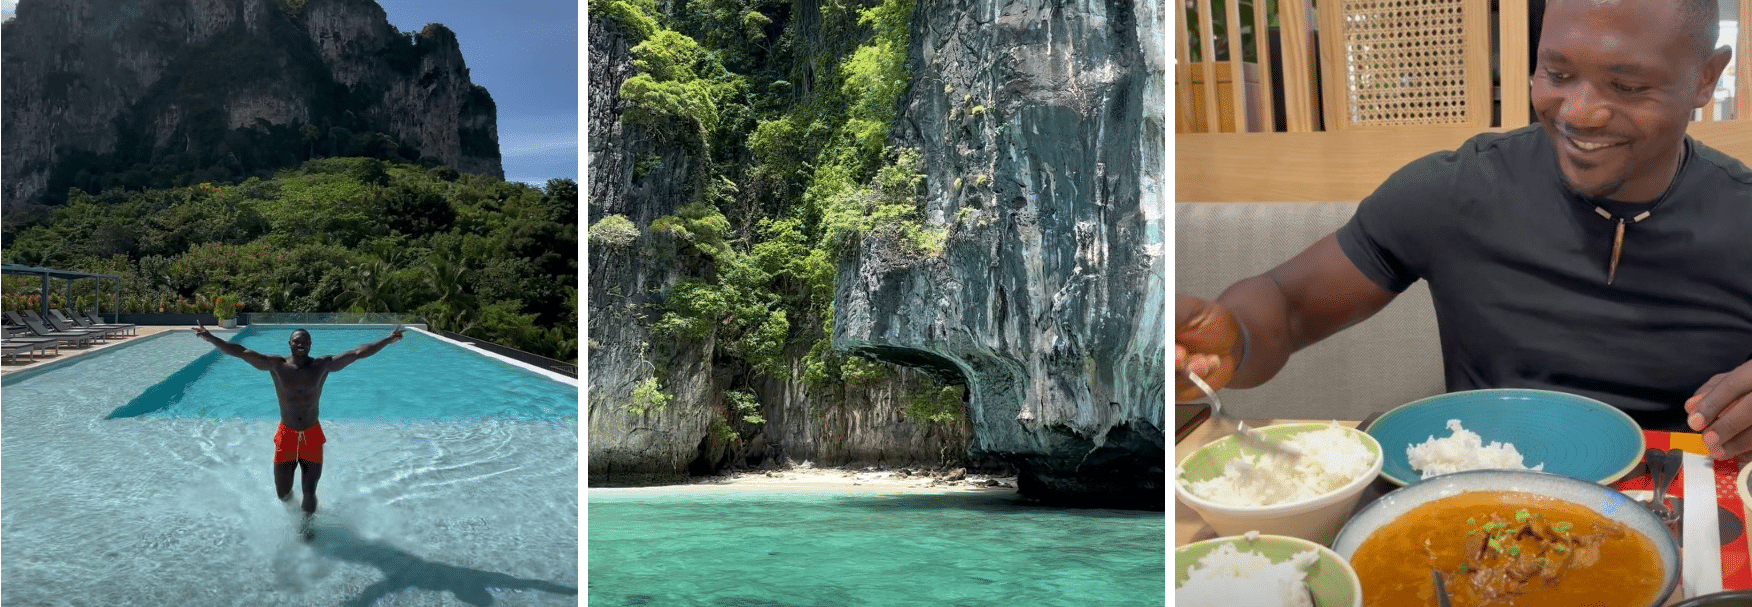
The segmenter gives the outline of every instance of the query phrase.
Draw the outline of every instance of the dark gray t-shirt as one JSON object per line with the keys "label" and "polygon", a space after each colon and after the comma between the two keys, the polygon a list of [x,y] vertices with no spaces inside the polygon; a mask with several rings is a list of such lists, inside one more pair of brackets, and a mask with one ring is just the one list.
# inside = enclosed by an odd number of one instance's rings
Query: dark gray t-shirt
{"label": "dark gray t-shirt", "polygon": [[[1420,278],[1428,281],[1437,314],[1448,389],[1537,388],[1585,395],[1618,406],[1647,428],[1678,429],[1684,424],[1683,402],[1709,378],[1752,359],[1752,169],[1688,137],[1686,157],[1672,187],[1653,206],[1616,204],[1582,197],[1564,183],[1550,139],[1535,125],[1510,132],[1476,135],[1457,150],[1432,154],[1406,165],[1367,198],[1336,236],[1346,255],[1373,281],[1398,293]],[[1606,284],[1617,221],[1597,214],[1596,205],[1627,218],[1648,209],[1650,217],[1626,226],[1615,279]]]}

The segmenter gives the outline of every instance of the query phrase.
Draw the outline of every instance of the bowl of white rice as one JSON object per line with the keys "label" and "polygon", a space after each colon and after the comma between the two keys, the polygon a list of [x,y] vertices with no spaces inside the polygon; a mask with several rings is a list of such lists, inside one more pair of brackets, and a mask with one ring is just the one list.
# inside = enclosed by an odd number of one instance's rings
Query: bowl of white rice
{"label": "bowl of white rice", "polygon": [[1264,453],[1231,434],[1197,449],[1179,463],[1175,486],[1177,498],[1198,513],[1219,535],[1241,535],[1250,531],[1301,538],[1322,544],[1332,541],[1358,503],[1366,486],[1379,474],[1383,461],[1381,445],[1366,433],[1334,423],[1293,423],[1268,426],[1255,430],[1268,441],[1282,443],[1301,453],[1300,458]]}
{"label": "bowl of white rice", "polygon": [[1454,392],[1420,399],[1393,409],[1377,418],[1364,430],[1385,447],[1385,461],[1380,475],[1393,484],[1404,485],[1454,472],[1476,469],[1535,469],[1607,485],[1619,481],[1640,464],[1645,448],[1644,432],[1628,414],[1604,402],[1579,395],[1532,389],[1488,389]]}
{"label": "bowl of white rice", "polygon": [[[1285,536],[1250,533],[1240,536],[1221,537],[1185,545],[1175,549],[1175,606],[1180,607],[1311,607],[1306,600],[1310,595],[1317,607],[1360,607],[1362,595],[1359,578],[1346,560],[1332,550],[1304,539]],[[1300,590],[1305,583],[1308,595]]]}

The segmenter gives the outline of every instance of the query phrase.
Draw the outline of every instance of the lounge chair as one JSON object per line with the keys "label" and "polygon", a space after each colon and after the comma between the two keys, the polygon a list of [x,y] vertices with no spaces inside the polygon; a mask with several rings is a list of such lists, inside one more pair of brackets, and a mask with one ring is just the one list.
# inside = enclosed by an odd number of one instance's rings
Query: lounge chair
{"label": "lounge chair", "polygon": [[64,309],[50,310],[52,316],[60,320],[57,326],[65,326],[71,329],[102,330],[119,337],[125,337],[132,332],[131,325],[127,326],[98,323],[93,323],[81,316]]}
{"label": "lounge chair", "polygon": [[5,358],[9,358],[16,363],[18,355],[23,354],[29,355],[33,363],[36,359],[36,352],[41,351],[54,350],[57,356],[59,352],[60,340],[52,338],[35,338],[9,337],[0,342],[0,350]]}
{"label": "lounge chair", "polygon": [[84,318],[93,326],[118,327],[127,329],[127,334],[131,336],[135,335],[136,325],[131,323],[106,323],[96,311],[84,311],[83,314],[77,313],[71,314],[75,319]]}
{"label": "lounge chair", "polygon": [[88,346],[91,341],[100,337],[101,332],[87,331],[80,330],[76,332],[51,330],[36,320],[37,316],[27,310],[28,316],[22,316],[16,311],[6,311],[5,315],[16,322],[27,327],[38,337],[58,339],[62,344]]}
{"label": "lounge chair", "polygon": [[51,309],[48,316],[39,316],[33,311],[25,311],[26,319],[34,317],[40,321],[46,323],[48,327],[56,331],[69,332],[88,331],[94,333],[100,339],[108,339],[113,336],[121,334],[121,330],[83,328],[62,317],[59,311]]}

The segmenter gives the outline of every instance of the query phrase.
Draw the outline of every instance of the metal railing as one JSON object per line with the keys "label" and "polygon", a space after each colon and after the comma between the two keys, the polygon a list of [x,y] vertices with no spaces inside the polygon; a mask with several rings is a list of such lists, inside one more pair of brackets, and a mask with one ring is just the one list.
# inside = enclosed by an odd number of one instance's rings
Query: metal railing
{"label": "metal railing", "polygon": [[425,325],[424,318],[414,314],[333,312],[331,313],[239,313],[240,324],[300,324],[321,325],[344,324],[386,324]]}

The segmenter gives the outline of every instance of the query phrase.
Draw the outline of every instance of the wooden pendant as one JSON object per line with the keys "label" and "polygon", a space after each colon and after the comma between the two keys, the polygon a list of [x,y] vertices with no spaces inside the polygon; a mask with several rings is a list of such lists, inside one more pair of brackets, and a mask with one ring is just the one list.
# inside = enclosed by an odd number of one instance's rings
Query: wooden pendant
{"label": "wooden pendant", "polygon": [[1609,268],[1607,283],[1609,285],[1613,282],[1620,257],[1622,249],[1622,244],[1625,227],[1627,222],[1621,219],[1617,223]]}
{"label": "wooden pendant", "polygon": [[1605,218],[1616,221],[1616,226],[1608,273],[1607,284],[1609,285],[1613,282],[1622,251],[1623,239],[1626,227],[1630,223],[1639,222],[1649,217],[1652,213],[1645,211],[1630,219],[1617,218],[1603,208],[1596,206],[1595,209],[1598,214]]}

